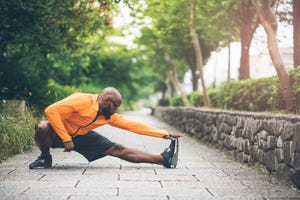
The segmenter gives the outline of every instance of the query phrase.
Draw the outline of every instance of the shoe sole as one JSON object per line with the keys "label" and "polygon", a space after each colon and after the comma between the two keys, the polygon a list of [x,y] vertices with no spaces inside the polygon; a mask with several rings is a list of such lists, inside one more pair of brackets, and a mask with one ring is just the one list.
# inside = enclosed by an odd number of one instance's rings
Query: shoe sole
{"label": "shoe sole", "polygon": [[171,160],[171,163],[170,168],[176,168],[178,161],[178,155],[179,145],[179,141],[177,137],[175,140],[175,143],[173,156]]}
{"label": "shoe sole", "polygon": [[48,169],[52,168],[52,165],[47,165],[49,166],[43,166],[33,167],[29,166],[29,169]]}

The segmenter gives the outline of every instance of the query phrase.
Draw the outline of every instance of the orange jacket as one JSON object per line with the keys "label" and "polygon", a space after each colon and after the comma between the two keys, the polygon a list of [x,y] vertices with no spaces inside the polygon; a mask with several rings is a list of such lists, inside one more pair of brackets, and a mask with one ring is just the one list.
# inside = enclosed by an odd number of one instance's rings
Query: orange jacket
{"label": "orange jacket", "polygon": [[[138,122],[131,121],[126,119],[117,113],[113,114],[109,120],[105,120],[104,116],[100,116],[97,120],[88,126],[84,127],[85,126],[92,122],[96,115],[98,110],[98,104],[97,100],[98,94],[75,93],[49,106],[45,109],[45,113],[51,125],[59,136],[64,142],[71,141],[73,136],[74,137],[77,135],[84,135],[89,131],[97,127],[107,124],[120,128],[133,132],[140,134],[161,138],[168,134],[167,131],[151,127]],[[78,130],[79,126],[81,128]],[[76,130],[78,132],[75,134]]]}

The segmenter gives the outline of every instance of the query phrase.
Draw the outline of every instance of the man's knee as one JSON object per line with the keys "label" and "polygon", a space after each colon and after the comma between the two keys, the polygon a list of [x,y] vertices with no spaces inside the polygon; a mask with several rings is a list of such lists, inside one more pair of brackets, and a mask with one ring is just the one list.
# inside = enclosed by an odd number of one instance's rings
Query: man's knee
{"label": "man's knee", "polygon": [[34,135],[35,140],[38,145],[44,145],[51,146],[53,142],[54,138],[54,132],[51,126],[48,121],[42,121],[35,125],[35,137]]}
{"label": "man's knee", "polygon": [[117,157],[121,157],[123,155],[124,151],[124,150],[127,148],[120,144],[116,144],[114,145],[105,152],[107,155],[115,156]]}

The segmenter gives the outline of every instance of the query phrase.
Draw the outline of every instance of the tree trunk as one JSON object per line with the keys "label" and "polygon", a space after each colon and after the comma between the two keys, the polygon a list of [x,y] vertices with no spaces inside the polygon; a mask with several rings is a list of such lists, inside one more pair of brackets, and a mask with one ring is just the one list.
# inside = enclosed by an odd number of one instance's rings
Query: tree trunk
{"label": "tree trunk", "polygon": [[241,80],[250,78],[250,73],[249,54],[249,50],[253,36],[258,26],[258,21],[257,19],[254,23],[253,21],[255,14],[256,13],[251,10],[251,1],[249,1],[251,0],[245,1],[241,4],[240,13],[241,19],[239,23],[240,29],[241,49],[240,65],[239,72],[239,79]]}
{"label": "tree trunk", "polygon": [[187,50],[185,56],[188,64],[191,71],[192,77],[192,87],[193,91],[197,91],[198,89],[198,83],[199,77],[197,73],[197,69],[195,61],[195,57],[194,53],[191,52]]}
{"label": "tree trunk", "polygon": [[165,54],[165,60],[170,64],[170,68],[169,75],[168,73],[171,82],[176,93],[181,95],[184,105],[185,106],[189,107],[190,105],[189,101],[185,93],[180,86],[178,79],[176,67],[174,62],[171,57],[167,54]]}
{"label": "tree trunk", "polygon": [[228,41],[228,62],[227,77],[227,82],[229,82],[231,78],[231,50],[230,41]]}
{"label": "tree trunk", "polygon": [[275,68],[278,75],[279,81],[279,85],[280,91],[283,96],[287,110],[295,113],[297,112],[297,108],[296,104],[295,95],[293,91],[291,81],[288,73],[285,67],[280,54],[276,37],[277,35],[277,22],[274,14],[271,9],[269,0],[264,0],[262,5],[259,0],[251,0],[254,6],[259,17],[261,23],[267,35],[267,39],[269,52],[272,62]]}
{"label": "tree trunk", "polygon": [[189,25],[190,33],[192,41],[194,48],[196,60],[197,71],[195,71],[199,73],[199,78],[200,78],[203,91],[204,102],[204,106],[207,107],[211,107],[211,104],[209,96],[208,96],[206,87],[203,75],[203,71],[202,69],[203,65],[202,60],[202,56],[200,44],[198,38],[198,36],[194,27],[194,16],[195,8],[193,3],[191,3],[190,6],[190,18]]}
{"label": "tree trunk", "polygon": [[294,67],[300,67],[300,1],[298,0],[293,0],[293,32],[294,50]]}

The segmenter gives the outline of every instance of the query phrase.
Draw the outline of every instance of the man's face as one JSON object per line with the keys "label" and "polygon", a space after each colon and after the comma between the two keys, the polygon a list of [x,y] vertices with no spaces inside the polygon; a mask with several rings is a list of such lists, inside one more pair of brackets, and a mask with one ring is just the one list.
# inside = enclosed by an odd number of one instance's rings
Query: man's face
{"label": "man's face", "polygon": [[101,111],[104,116],[106,120],[110,119],[111,116],[115,113],[116,113],[119,106],[119,105],[114,102],[113,100],[109,99],[105,101],[105,106],[103,107]]}

